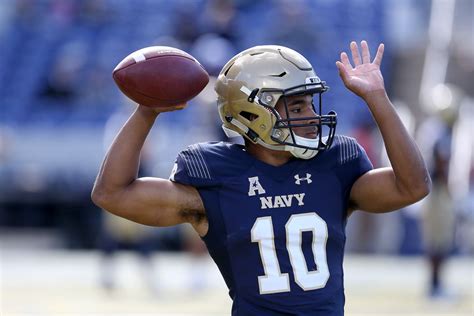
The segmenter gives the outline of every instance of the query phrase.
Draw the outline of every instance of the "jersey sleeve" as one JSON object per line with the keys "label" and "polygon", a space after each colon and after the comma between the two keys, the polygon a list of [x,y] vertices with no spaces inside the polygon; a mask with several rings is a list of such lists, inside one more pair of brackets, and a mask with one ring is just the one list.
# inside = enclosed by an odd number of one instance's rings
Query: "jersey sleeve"
{"label": "jersey sleeve", "polygon": [[345,196],[348,198],[353,185],[358,178],[373,168],[373,166],[364,149],[354,138],[343,136],[337,136],[336,143],[338,147],[336,173],[342,185]]}
{"label": "jersey sleeve", "polygon": [[214,186],[218,184],[218,182],[211,171],[209,159],[206,159],[206,154],[199,144],[194,144],[179,153],[175,161],[173,169],[169,178],[171,181],[196,187],[196,188]]}

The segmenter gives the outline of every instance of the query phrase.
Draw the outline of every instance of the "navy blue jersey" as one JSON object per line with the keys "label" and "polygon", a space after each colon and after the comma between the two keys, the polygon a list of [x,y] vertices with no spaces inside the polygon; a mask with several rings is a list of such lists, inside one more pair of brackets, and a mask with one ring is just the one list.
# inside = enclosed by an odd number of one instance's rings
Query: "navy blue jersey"
{"label": "navy blue jersey", "polygon": [[350,191],[354,181],[373,167],[364,151],[352,137],[336,136],[332,147],[309,160],[294,159],[279,167],[272,166],[254,158],[240,145],[225,143],[203,143],[190,146],[178,155],[171,180],[197,188],[205,206],[209,227],[207,235],[203,238],[212,257],[223,275],[233,302],[232,315],[325,315],[344,315],[343,256],[345,240],[345,229]]}

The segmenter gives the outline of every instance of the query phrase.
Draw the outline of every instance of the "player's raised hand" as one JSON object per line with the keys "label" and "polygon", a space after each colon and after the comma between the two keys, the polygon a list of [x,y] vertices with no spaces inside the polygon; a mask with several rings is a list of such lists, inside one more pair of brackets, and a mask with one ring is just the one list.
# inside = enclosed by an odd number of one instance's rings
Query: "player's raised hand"
{"label": "player's raised hand", "polygon": [[375,57],[371,63],[370,53],[367,42],[362,40],[361,45],[362,57],[359,53],[359,48],[356,42],[352,41],[350,45],[353,65],[346,52],[342,52],[340,56],[340,61],[335,62],[340,75],[346,87],[360,97],[364,98],[372,92],[380,90],[385,90],[383,77],[380,71],[380,67],[384,50],[384,44],[380,44]]}

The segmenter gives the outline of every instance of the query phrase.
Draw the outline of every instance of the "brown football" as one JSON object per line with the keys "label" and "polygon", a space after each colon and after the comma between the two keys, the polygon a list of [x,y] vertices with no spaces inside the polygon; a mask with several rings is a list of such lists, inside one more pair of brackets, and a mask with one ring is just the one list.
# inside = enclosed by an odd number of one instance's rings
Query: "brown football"
{"label": "brown football", "polygon": [[154,46],[138,50],[125,57],[115,68],[113,72],[113,77],[120,90],[128,97],[138,104],[151,107],[169,107],[185,103],[200,93],[208,83],[209,79],[209,75],[199,62],[191,55],[179,49],[165,46]]}

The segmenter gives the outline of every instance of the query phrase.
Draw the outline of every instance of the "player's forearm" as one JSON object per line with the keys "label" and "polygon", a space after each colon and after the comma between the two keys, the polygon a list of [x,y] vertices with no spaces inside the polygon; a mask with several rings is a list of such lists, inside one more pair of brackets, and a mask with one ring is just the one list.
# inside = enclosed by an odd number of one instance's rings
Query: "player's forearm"
{"label": "player's forearm", "polygon": [[138,174],[140,159],[140,153],[148,134],[152,127],[158,114],[151,110],[143,107],[138,107],[122,128],[114,140],[105,157],[93,188],[93,197],[101,196],[109,194],[113,194],[122,190],[135,180]]}
{"label": "player's forearm", "polygon": [[364,98],[368,105],[380,129],[388,156],[395,174],[397,187],[402,191],[418,199],[428,194],[431,186],[431,181],[424,161],[418,147],[404,126],[384,90],[380,90],[372,93]]}

